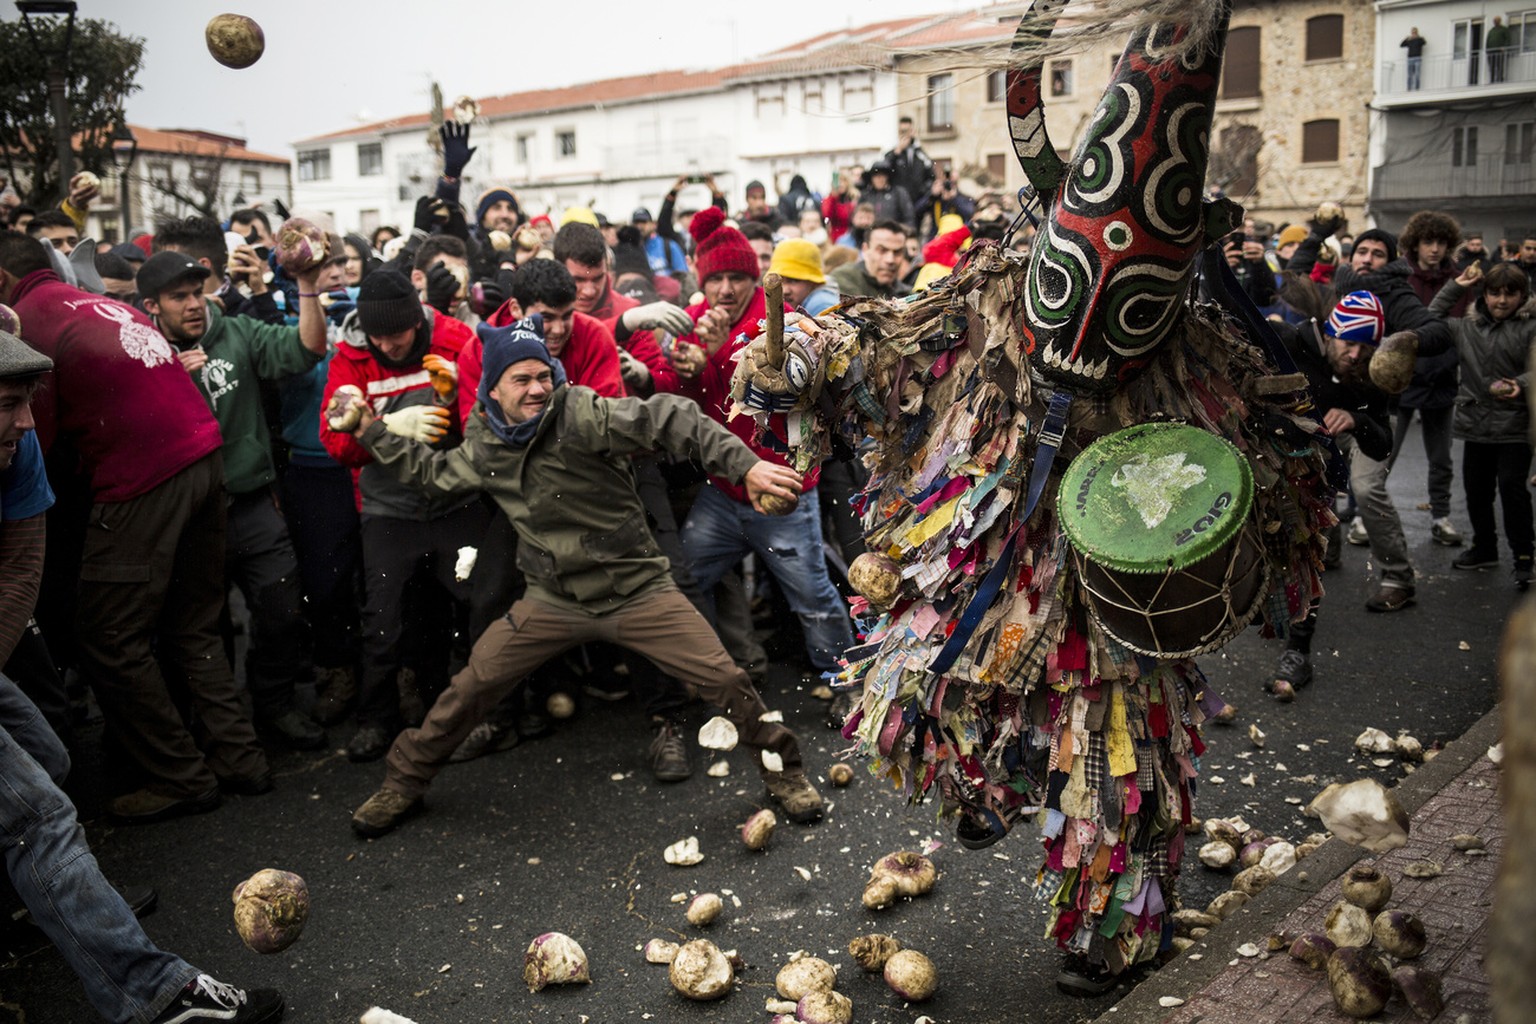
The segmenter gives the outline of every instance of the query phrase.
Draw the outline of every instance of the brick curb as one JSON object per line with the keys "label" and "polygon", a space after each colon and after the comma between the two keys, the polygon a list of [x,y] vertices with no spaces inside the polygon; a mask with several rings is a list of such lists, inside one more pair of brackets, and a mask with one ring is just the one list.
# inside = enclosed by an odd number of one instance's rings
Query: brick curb
{"label": "brick curb", "polygon": [[[1229,968],[1229,955],[1212,955],[1213,949],[1230,949],[1245,939],[1258,942],[1305,902],[1342,875],[1368,851],[1331,839],[1295,868],[1280,877],[1261,894],[1215,928],[1189,951],[1206,954],[1196,962],[1182,955],[1142,983],[1117,1004],[1095,1019],[1094,1024],[1152,1024],[1175,1012],[1158,1004],[1161,997],[1170,996],[1186,999],[1199,992]],[[1491,710],[1437,756],[1403,779],[1392,791],[1411,817],[1429,800],[1469,768],[1500,736],[1502,703]]]}

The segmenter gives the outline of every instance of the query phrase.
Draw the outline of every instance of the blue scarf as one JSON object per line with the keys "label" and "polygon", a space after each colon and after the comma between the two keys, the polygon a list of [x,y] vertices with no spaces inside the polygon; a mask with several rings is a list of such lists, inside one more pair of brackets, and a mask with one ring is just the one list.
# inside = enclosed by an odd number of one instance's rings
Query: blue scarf
{"label": "blue scarf", "polygon": [[530,359],[537,360],[550,367],[553,376],[552,401],[555,391],[567,383],[566,374],[560,361],[549,354],[542,337],[542,319],[536,315],[504,327],[495,327],[482,323],[476,328],[483,344],[483,367],[477,395],[483,406],[489,427],[496,436],[511,447],[525,448],[534,437],[548,405],[536,415],[518,424],[508,423],[497,401],[489,393],[512,364]]}

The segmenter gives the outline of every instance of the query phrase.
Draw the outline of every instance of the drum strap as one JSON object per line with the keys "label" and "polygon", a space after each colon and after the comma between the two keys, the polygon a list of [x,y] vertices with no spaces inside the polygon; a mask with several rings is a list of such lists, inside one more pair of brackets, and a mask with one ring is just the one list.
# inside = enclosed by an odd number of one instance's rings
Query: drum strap
{"label": "drum strap", "polygon": [[957,621],[953,631],[929,667],[929,671],[936,675],[946,672],[958,658],[993,602],[1006,579],[1013,562],[1018,536],[1033,513],[1043,493],[1056,455],[1064,438],[1072,396],[1070,392],[1058,390],[1051,394],[1046,415],[1037,439],[1037,447],[1030,474],[1025,509],[1017,519],[990,569]]}

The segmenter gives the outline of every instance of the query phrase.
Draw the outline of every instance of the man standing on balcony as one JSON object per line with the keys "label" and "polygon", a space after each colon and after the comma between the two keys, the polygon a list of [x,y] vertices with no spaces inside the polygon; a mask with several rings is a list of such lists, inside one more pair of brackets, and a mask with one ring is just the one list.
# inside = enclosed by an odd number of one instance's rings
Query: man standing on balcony
{"label": "man standing on balcony", "polygon": [[1407,50],[1407,89],[1414,92],[1420,88],[1421,76],[1422,55],[1426,42],[1420,35],[1417,27],[1412,27],[1408,36],[1401,42],[1400,47]]}
{"label": "man standing on balcony", "polygon": [[1502,23],[1502,18],[1496,16],[1493,20],[1493,25],[1488,32],[1485,43],[1488,60],[1490,85],[1505,82],[1506,72],[1506,61],[1513,39],[1510,29]]}

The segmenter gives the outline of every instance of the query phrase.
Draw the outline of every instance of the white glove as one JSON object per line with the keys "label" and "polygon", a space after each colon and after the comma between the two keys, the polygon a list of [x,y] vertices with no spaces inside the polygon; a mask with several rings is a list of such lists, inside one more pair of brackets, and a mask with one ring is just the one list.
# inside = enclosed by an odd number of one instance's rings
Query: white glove
{"label": "white glove", "polygon": [[422,405],[409,407],[384,415],[382,420],[387,431],[410,440],[426,443],[436,442],[446,435],[452,414],[445,408],[433,405]]}
{"label": "white glove", "polygon": [[631,309],[622,314],[621,320],[625,328],[631,333],[641,330],[653,330],[660,328],[677,337],[682,337],[692,332],[694,328],[693,321],[683,309],[665,301],[659,301]]}
{"label": "white glove", "polygon": [[628,351],[621,348],[619,352],[621,368],[621,376],[625,384],[632,388],[641,388],[651,385],[652,375],[648,367]]}

